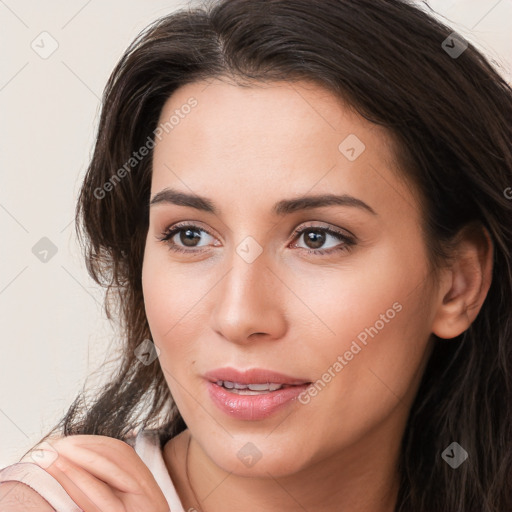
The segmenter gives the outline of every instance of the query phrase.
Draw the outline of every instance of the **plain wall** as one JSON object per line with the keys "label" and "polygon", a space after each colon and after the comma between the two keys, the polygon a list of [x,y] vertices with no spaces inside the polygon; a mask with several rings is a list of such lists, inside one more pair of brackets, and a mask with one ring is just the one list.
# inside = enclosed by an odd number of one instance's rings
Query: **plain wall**
{"label": "plain wall", "polygon": [[[78,190],[90,157],[99,113],[99,99],[110,72],[132,39],[151,21],[180,7],[198,4],[157,0],[60,1],[6,0],[0,3],[0,45],[2,57],[0,71],[1,146],[0,157],[0,226],[2,237],[0,272],[1,347],[0,356],[0,468],[17,461],[64,413],[85,382],[85,378],[100,366],[109,351],[117,347],[113,329],[105,317],[102,304],[103,293],[87,275],[74,233],[73,218]],[[509,82],[512,63],[511,26],[512,0],[483,2],[479,0],[429,1],[432,8],[446,17],[453,27],[500,64]],[[58,47],[51,55],[47,55],[57,43]]]}

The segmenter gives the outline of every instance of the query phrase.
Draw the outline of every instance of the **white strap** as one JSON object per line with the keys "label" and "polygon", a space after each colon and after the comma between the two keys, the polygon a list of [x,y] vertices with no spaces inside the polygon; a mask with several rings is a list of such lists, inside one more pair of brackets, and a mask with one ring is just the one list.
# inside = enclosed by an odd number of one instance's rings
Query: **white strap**
{"label": "white strap", "polygon": [[170,477],[162,455],[162,451],[159,444],[159,440],[157,432],[149,430],[150,431],[140,431],[135,440],[135,451],[150,470],[166,499],[171,512],[186,512],[184,509],[179,497]]}
{"label": "white strap", "polygon": [[29,486],[48,502],[56,512],[83,512],[75,503],[56,479],[35,463],[27,462],[18,462],[0,470],[0,482],[17,481],[21,482]]}

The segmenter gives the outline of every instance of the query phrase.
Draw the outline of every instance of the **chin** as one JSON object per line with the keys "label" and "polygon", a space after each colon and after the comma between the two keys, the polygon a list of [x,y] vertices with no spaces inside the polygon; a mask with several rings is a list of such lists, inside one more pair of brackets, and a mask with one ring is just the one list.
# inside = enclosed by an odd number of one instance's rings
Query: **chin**
{"label": "chin", "polygon": [[237,434],[227,440],[226,436],[222,436],[222,441],[218,443],[212,442],[212,436],[206,436],[206,446],[200,441],[208,457],[219,467],[226,471],[238,476],[249,477],[263,477],[268,478],[269,474],[275,477],[283,477],[296,473],[305,467],[308,462],[307,453],[297,448],[302,444],[290,436],[269,435],[267,431],[265,434]]}

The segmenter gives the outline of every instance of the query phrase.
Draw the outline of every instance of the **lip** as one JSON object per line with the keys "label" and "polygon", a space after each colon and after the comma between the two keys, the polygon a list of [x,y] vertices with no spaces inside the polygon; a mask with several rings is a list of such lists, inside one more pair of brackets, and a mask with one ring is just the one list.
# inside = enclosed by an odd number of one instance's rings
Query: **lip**
{"label": "lip", "polygon": [[[242,371],[231,368],[220,368],[209,372],[204,375],[209,395],[213,403],[222,411],[229,416],[236,419],[250,421],[262,420],[282,409],[293,404],[294,400],[312,383],[303,379],[292,377],[273,371],[262,369],[253,369]],[[247,384],[275,383],[287,385],[287,387],[257,395],[242,395],[234,393],[217,384],[218,380]]]}
{"label": "lip", "polygon": [[265,369],[255,368],[241,371],[230,367],[220,368],[208,372],[204,374],[204,377],[211,382],[217,382],[218,380],[236,382],[242,384],[274,383],[292,385],[300,385],[310,383],[310,381],[285,375],[280,373]]}

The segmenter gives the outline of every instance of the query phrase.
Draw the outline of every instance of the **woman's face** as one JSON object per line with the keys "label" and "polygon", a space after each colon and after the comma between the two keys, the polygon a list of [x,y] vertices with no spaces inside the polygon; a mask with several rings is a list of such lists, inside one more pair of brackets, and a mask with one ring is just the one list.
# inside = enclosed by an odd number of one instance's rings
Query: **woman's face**
{"label": "woman's face", "polygon": [[[431,348],[431,327],[439,297],[428,269],[425,244],[420,228],[420,209],[411,188],[400,178],[387,132],[351,111],[327,90],[310,83],[275,83],[245,87],[214,81],[186,85],[173,94],[162,111],[159,130],[154,151],[150,214],[142,277],[147,317],[167,383],[194,440],[217,466],[242,475],[288,475],[337,455],[371,460],[379,454],[397,452],[405,422]],[[179,222],[181,229],[162,240]]]}

